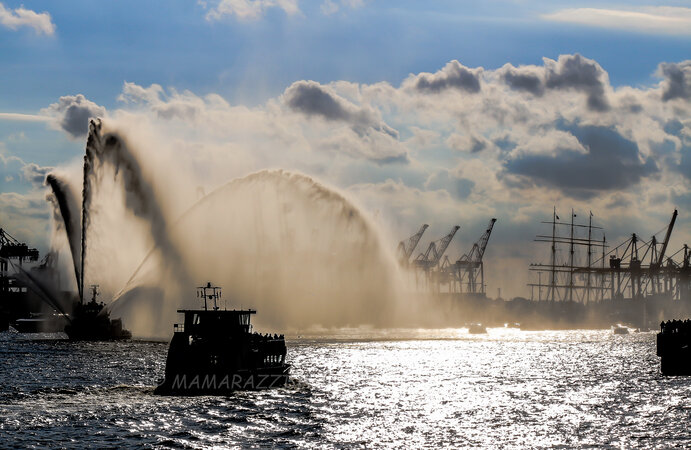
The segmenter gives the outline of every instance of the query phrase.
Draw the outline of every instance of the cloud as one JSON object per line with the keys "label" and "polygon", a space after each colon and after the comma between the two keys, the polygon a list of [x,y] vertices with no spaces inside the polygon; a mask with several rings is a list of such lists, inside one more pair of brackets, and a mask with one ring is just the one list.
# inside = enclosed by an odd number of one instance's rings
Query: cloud
{"label": "cloud", "polygon": [[466,135],[461,135],[453,133],[446,139],[446,145],[455,150],[464,152],[477,153],[491,146],[491,142],[483,136],[473,133]]}
{"label": "cloud", "polygon": [[347,122],[351,124],[356,131],[366,128],[370,128],[384,132],[393,137],[398,137],[398,132],[382,122],[374,110],[362,107],[358,107],[344,98],[339,96],[330,88],[313,81],[300,81],[292,84],[285,92],[283,97],[286,104],[292,109],[307,115],[321,117],[327,120]]}
{"label": "cloud", "polygon": [[315,142],[315,147],[341,154],[346,154],[358,159],[363,158],[374,162],[378,164],[383,164],[398,163],[405,164],[409,162],[406,147],[397,140],[385,133],[380,133],[369,129],[363,134],[359,134],[349,129],[342,129],[334,132],[328,137]]}
{"label": "cloud", "polygon": [[279,8],[289,15],[294,15],[299,13],[300,11],[296,0],[220,0],[215,7],[211,8],[205,18],[210,21],[217,21],[222,19],[226,16],[234,16],[241,20],[256,20],[262,17],[270,8]]}
{"label": "cloud", "polygon": [[681,7],[660,6],[658,7],[648,7],[625,9],[576,8],[559,10],[553,13],[540,15],[542,19],[564,23],[570,23],[587,26],[622,30],[632,32],[658,34],[691,35],[691,8]]}
{"label": "cloud", "polygon": [[605,111],[610,108],[605,93],[605,86],[609,84],[606,72],[595,61],[585,58],[578,54],[573,55],[561,55],[557,61],[545,58],[545,88],[550,89],[572,89],[588,93],[587,104],[589,109],[595,111]]}
{"label": "cloud", "polygon": [[544,92],[545,88],[544,83],[544,69],[536,66],[522,66],[517,68],[510,64],[505,64],[498,72],[501,78],[511,89],[515,90],[528,92],[536,96],[541,96]]}
{"label": "cloud", "polygon": [[122,93],[117,99],[123,102],[133,104],[145,104],[161,118],[166,119],[175,119],[194,121],[203,114],[203,111],[211,107],[214,100],[220,99],[219,102],[222,106],[227,106],[227,103],[218,96],[208,96],[209,103],[188,91],[180,93],[173,89],[170,90],[170,94],[167,94],[161,85],[153,84],[147,88],[125,81]]}
{"label": "cloud", "polygon": [[687,101],[691,101],[691,60],[687,60],[679,63],[663,63],[659,65],[658,74],[665,78],[662,84],[663,90],[662,97],[663,101],[667,101],[675,99],[682,99]]}
{"label": "cloud", "polygon": [[22,174],[24,179],[32,183],[35,187],[39,187],[43,185],[47,174],[55,168],[53,167],[42,167],[35,163],[27,163],[22,169]]}
{"label": "cloud", "polygon": [[421,92],[430,93],[437,93],[449,89],[455,89],[471,93],[477,93],[481,90],[480,81],[480,76],[483,71],[482,67],[473,69],[468,68],[459,63],[456,59],[446,64],[446,66],[436,73],[422,73],[410,76],[404,83],[416,89]]}
{"label": "cloud", "polygon": [[325,15],[331,15],[336,13],[339,9],[339,5],[333,1],[331,0],[325,0],[320,7],[321,12]]}
{"label": "cloud", "polygon": [[28,114],[14,113],[0,113],[0,120],[24,121],[29,122],[49,122],[54,119],[50,117],[39,115]]}
{"label": "cloud", "polygon": [[330,15],[334,14],[344,7],[352,9],[356,9],[364,6],[364,0],[340,0],[340,3],[333,0],[324,0],[320,7],[322,14],[326,15]]}
{"label": "cloud", "polygon": [[41,110],[41,114],[46,116],[53,117],[59,127],[73,137],[77,138],[86,135],[88,131],[88,122],[91,117],[104,117],[106,113],[106,109],[87,99],[81,94],[74,96],[64,96],[60,98],[58,103],[54,103]]}
{"label": "cloud", "polygon": [[[5,185],[0,181],[0,187],[2,191],[19,190],[25,191],[34,188],[42,188],[46,174],[54,168],[50,167],[43,167],[35,163],[27,163],[16,155],[7,155],[0,142],[0,176],[4,181]],[[23,182],[28,182],[28,185]]]}
{"label": "cloud", "polygon": [[578,54],[572,55],[560,55],[557,61],[547,58],[543,58],[544,63],[543,67],[530,65],[515,67],[508,63],[495,72],[501,81],[514,91],[527,92],[537,97],[541,97],[546,91],[557,91],[570,90],[587,93],[587,104],[589,111],[602,112],[609,110],[610,106],[606,93],[609,86],[609,82],[607,74],[597,62],[586,58]]}
{"label": "cloud", "polygon": [[44,34],[50,36],[54,34],[56,28],[52,21],[50,14],[46,12],[38,13],[34,11],[26,9],[22,6],[13,10],[8,9],[0,2],[0,24],[12,30],[16,30],[21,27],[26,27],[33,28],[37,34]]}
{"label": "cloud", "polygon": [[21,194],[13,192],[0,192],[0,225],[21,242],[25,242],[32,247],[46,248],[50,234],[48,228],[50,211],[43,191],[33,191],[27,194]]}
{"label": "cloud", "polygon": [[[642,160],[638,145],[634,142],[624,138],[614,130],[606,127],[584,126],[573,126],[568,129],[588,152],[583,152],[572,149],[560,150],[555,155],[535,154],[523,154],[504,162],[505,174],[518,175],[521,182],[529,181],[539,186],[546,186],[560,190],[576,197],[589,198],[601,191],[620,190],[627,189],[640,182],[642,178],[655,174],[660,170],[651,158]],[[509,178],[507,182],[512,185],[515,179]]]}
{"label": "cloud", "polygon": [[429,176],[424,185],[426,190],[444,190],[457,199],[462,200],[466,199],[471,193],[475,185],[473,181],[453,173],[450,171],[445,169],[434,173]]}

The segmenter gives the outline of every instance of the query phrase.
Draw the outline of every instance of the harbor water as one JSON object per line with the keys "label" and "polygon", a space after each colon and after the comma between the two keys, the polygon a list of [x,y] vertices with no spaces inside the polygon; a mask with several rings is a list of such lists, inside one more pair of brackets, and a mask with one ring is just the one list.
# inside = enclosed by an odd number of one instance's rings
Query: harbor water
{"label": "harbor water", "polygon": [[238,392],[228,397],[157,397],[152,392],[164,369],[167,343],[137,341],[82,343],[45,339],[14,333],[0,333],[0,447],[161,447],[186,448],[268,446],[325,447],[474,447],[495,448],[518,447],[572,447],[665,448],[691,445],[687,424],[691,416],[691,378],[660,376],[654,333],[613,334],[611,330],[589,331],[525,331],[496,327],[484,335],[469,335],[466,329],[369,331],[346,330],[325,336],[294,336],[288,342],[288,361],[293,365],[289,387],[259,392]]}

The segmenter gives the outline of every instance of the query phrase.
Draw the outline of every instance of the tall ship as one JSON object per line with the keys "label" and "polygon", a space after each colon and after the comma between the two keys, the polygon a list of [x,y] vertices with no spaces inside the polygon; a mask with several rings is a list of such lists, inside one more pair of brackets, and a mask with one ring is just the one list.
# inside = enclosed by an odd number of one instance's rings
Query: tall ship
{"label": "tall ship", "polygon": [[197,297],[204,302],[204,309],[177,310],[184,315],[184,324],[174,324],[174,331],[166,361],[165,378],[155,389],[154,394],[161,395],[225,395],[238,390],[258,390],[286,386],[291,366],[285,362],[287,350],[284,335],[259,334],[253,330],[249,319],[257,312],[251,309],[241,310],[220,309],[221,287],[208,285],[197,288]]}
{"label": "tall ship", "polygon": [[98,285],[91,285],[92,299],[88,302],[75,302],[69,323],[65,326],[64,331],[71,340],[103,341],[104,340],[123,340],[131,338],[131,334],[128,330],[124,329],[121,319],[111,319],[108,311],[104,303],[96,301],[99,294]]}

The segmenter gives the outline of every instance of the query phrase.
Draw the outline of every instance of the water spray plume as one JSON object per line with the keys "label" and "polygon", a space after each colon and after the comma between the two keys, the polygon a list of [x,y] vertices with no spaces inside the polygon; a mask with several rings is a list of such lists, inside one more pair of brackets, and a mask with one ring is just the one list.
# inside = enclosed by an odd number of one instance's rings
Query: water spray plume
{"label": "water spray plume", "polygon": [[[180,200],[169,188],[155,185],[153,176],[147,173],[134,141],[121,129],[107,129],[101,120],[91,121],[83,164],[81,254],[79,275],[80,297],[83,293],[87,265],[100,273],[93,281],[118,272],[117,278],[124,280],[123,272],[136,268],[116,297],[110,308],[114,315],[121,316],[136,335],[149,337],[169,335],[179,307],[195,307],[193,287],[208,280],[223,287],[228,308],[252,307],[263,311],[258,324],[289,331],[313,327],[374,326],[400,326],[408,321],[402,320],[399,270],[394,257],[378,230],[362,211],[343,195],[305,175],[279,170],[264,170],[229,182],[198,201],[174,222],[170,221],[164,209]],[[124,226],[137,222],[133,229],[144,231],[145,236],[125,236],[131,246],[138,242],[153,246],[138,268],[131,257],[141,253],[141,246],[131,253],[119,248],[114,236]],[[112,217],[117,197],[109,197],[104,188],[109,173],[123,194],[124,217]],[[65,193],[57,179],[52,179],[53,192]],[[67,232],[72,252],[75,233]],[[150,142],[148,146],[161,149],[160,142]],[[103,251],[104,246],[113,245],[113,252]],[[190,186],[199,185],[190,179]]]}
{"label": "water spray plume", "polygon": [[79,292],[79,298],[82,298],[81,289],[80,263],[81,259],[80,246],[81,246],[80,239],[79,205],[76,197],[70,186],[64,181],[60,179],[58,174],[53,173],[49,173],[46,178],[46,184],[50,187],[57,202],[59,214],[67,236],[74,271],[75,279]]}
{"label": "water spray plume", "polygon": [[98,188],[99,179],[105,166],[110,167],[114,172],[116,178],[121,175],[125,196],[126,207],[136,216],[145,220],[155,245],[164,255],[166,260],[170,265],[170,270],[176,274],[176,279],[182,282],[187,282],[186,272],[178,251],[168,236],[165,217],[150,181],[146,179],[137,158],[131,151],[124,139],[116,133],[103,133],[103,123],[99,120],[91,120],[84,160],[84,174],[82,207],[81,288],[82,294],[85,275],[85,267],[87,251],[87,238],[92,220],[91,213],[95,192]]}

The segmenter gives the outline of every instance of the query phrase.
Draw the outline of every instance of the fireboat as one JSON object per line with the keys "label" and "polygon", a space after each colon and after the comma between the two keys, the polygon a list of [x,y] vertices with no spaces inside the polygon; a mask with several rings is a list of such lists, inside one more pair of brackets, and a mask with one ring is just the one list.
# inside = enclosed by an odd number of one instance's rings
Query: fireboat
{"label": "fireboat", "polygon": [[290,365],[285,362],[287,350],[284,335],[259,334],[251,329],[250,317],[257,312],[251,309],[241,310],[220,309],[218,303],[221,297],[221,288],[208,283],[197,288],[197,297],[204,302],[204,309],[180,310],[176,312],[184,314],[184,324],[174,324],[174,331],[166,361],[165,377],[153,392],[157,395],[226,395],[239,390],[261,390],[287,385]]}
{"label": "fireboat", "polygon": [[116,340],[125,340],[131,338],[131,333],[123,327],[121,319],[111,319],[108,311],[105,307],[105,304],[96,300],[100,293],[98,285],[91,285],[92,298],[87,304],[80,300],[74,304],[70,322],[65,326],[64,331],[71,340],[93,341]]}

